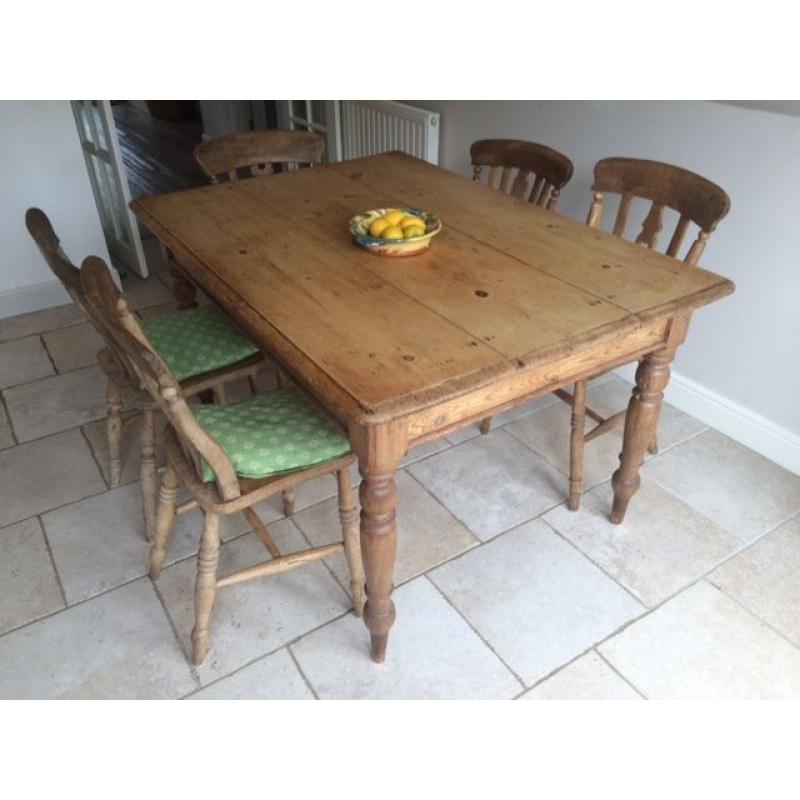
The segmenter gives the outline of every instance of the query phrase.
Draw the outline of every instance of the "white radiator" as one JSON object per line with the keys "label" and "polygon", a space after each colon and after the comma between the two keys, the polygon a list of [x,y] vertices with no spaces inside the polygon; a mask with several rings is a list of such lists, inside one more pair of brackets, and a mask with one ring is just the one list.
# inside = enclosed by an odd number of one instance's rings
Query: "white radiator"
{"label": "white radiator", "polygon": [[399,150],[438,165],[439,137],[439,114],[395,101],[354,101],[342,100],[340,106],[342,157],[348,159],[377,154],[393,150]]}

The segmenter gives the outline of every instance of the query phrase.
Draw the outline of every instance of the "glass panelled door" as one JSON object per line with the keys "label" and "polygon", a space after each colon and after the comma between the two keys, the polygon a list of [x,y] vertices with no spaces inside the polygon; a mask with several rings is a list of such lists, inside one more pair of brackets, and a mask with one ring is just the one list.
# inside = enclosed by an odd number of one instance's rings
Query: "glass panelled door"
{"label": "glass panelled door", "polygon": [[109,252],[142,278],[149,276],[136,221],[128,206],[131,199],[114,122],[110,101],[104,100],[82,100],[71,102],[89,175]]}
{"label": "glass panelled door", "polygon": [[341,160],[339,102],[322,100],[287,100],[278,102],[278,115],[280,127],[286,129],[314,131],[325,137],[326,145],[323,161],[329,162]]}

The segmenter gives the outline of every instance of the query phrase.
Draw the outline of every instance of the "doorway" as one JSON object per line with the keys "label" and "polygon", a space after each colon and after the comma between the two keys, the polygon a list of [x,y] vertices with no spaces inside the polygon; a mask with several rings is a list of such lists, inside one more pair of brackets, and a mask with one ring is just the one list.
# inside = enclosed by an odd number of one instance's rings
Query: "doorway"
{"label": "doorway", "polygon": [[[123,168],[131,201],[144,196],[184,190],[206,185],[207,178],[194,160],[194,149],[204,136],[199,100],[142,101],[138,100],[117,100],[110,103]],[[159,243],[148,230],[137,222],[147,273],[152,274],[164,268],[163,255]],[[125,264],[116,267],[124,279],[126,275]]]}
{"label": "doorway", "polygon": [[142,196],[169,192],[203,186],[208,180],[193,159],[193,150],[202,139],[203,130],[199,102],[194,100],[148,101],[124,101],[112,101],[112,109],[132,200]]}

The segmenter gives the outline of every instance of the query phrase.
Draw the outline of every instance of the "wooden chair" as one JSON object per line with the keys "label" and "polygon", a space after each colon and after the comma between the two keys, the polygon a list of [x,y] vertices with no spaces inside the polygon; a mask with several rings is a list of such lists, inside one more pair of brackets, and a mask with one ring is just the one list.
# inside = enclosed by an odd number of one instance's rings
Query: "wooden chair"
{"label": "wooden chair", "polygon": [[[282,130],[256,130],[222,135],[198,144],[194,151],[195,160],[214,185],[222,180],[238,181],[244,172],[244,177],[273,174],[277,168],[283,171],[297,170],[301,164],[319,164],[325,148],[324,138],[318,134],[310,132]],[[279,387],[287,385],[291,382],[281,369],[277,373]],[[174,264],[173,256],[168,253],[167,258]]]}
{"label": "wooden chair", "polygon": [[323,137],[316,133],[284,130],[259,130],[246,132],[226,134],[198,144],[194,151],[195,160],[213,183],[218,183],[221,179],[238,180],[242,172],[248,177],[273,173],[279,164],[282,171],[298,169],[300,164],[318,164],[321,160],[325,145]]}
{"label": "wooden chair", "polygon": [[[571,178],[574,169],[571,160],[556,150],[534,142],[511,139],[487,139],[474,142],[469,150],[473,168],[473,180],[480,183],[484,167],[489,167],[486,185],[524,201],[554,211],[561,191]],[[481,420],[480,431],[485,435],[491,431],[492,417]]]}
{"label": "wooden chair", "polygon": [[[195,624],[192,635],[194,664],[202,664],[208,648],[210,617],[218,588],[291,569],[344,551],[349,566],[355,614],[360,615],[364,604],[364,576],[360,553],[357,514],[348,469],[355,461],[346,434],[293,387],[255,396],[233,406],[189,406],[179,382],[149,343],[114,284],[104,261],[92,256],[82,264],[81,277],[86,296],[142,384],[167,417],[167,464],[161,487],[155,538],[150,555],[151,578],[159,577],[176,514],[199,506],[206,515],[199,552],[195,594]],[[340,516],[344,536],[341,542],[283,555],[253,508],[254,504],[312,478],[335,472],[338,481]],[[242,512],[273,558],[222,577],[217,578],[220,516]],[[175,506],[179,483],[187,489],[192,499],[180,506]]]}
{"label": "wooden chair", "polygon": [[[689,228],[693,223],[699,230],[697,236],[688,248],[683,260],[687,267],[696,266],[711,234],[728,212],[730,205],[729,197],[723,189],[699,175],[679,167],[656,161],[617,157],[600,160],[594,169],[593,200],[586,224],[600,228],[605,196],[609,193],[621,195],[612,234],[624,237],[632,201],[637,197],[651,203],[635,242],[656,250],[658,235],[663,227],[664,209],[669,208],[676,212],[679,218],[665,251],[667,255],[677,259]],[[579,509],[583,472],[583,451],[586,443],[623,424],[627,409],[605,418],[586,405],[587,379],[576,382],[573,393],[560,389],[554,394],[572,406],[570,445],[570,478],[569,509]],[[598,424],[585,434],[585,416]],[[657,453],[658,447],[655,439],[648,445],[650,454]]]}
{"label": "wooden chair", "polygon": [[[123,427],[123,409],[142,413],[142,426],[140,442],[140,478],[143,497],[146,534],[148,541],[152,540],[155,524],[156,488],[155,415],[158,407],[126,366],[115,341],[111,338],[87,301],[80,281],[80,271],[66,256],[46,214],[36,207],[26,211],[26,225],[46,262],[73,300],[81,309],[108,345],[97,354],[98,362],[107,377],[107,417],[106,430],[109,453],[109,473],[112,487],[119,486],[121,469],[121,442]],[[189,347],[181,333],[190,317],[179,316],[189,313],[192,320],[212,323],[214,332],[223,334],[233,346],[219,351],[217,356],[206,362],[214,368],[188,377],[180,383],[184,394],[190,396],[212,392],[217,399],[225,402],[225,383],[247,377],[254,391],[253,379],[263,368],[263,358],[252,343],[217,309],[209,307],[207,311],[173,312],[142,323],[148,331],[167,341],[171,352],[181,353]],[[227,363],[226,354],[232,358],[237,355],[242,357]],[[287,499],[290,514],[292,499],[290,495]],[[189,325],[189,334],[194,326]]]}
{"label": "wooden chair", "polygon": [[470,148],[470,155],[473,168],[473,180],[480,181],[484,166],[489,168],[486,185],[538,206],[551,210],[555,209],[561,189],[569,182],[573,172],[573,165],[569,158],[557,151],[543,145],[528,141],[508,139],[488,139],[476,141]]}

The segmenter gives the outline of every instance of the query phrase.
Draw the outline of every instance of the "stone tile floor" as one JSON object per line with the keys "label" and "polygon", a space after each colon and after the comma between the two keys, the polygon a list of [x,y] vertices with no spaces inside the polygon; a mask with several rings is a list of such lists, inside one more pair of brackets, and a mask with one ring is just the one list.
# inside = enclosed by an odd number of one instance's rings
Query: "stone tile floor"
{"label": "stone tile floor", "polygon": [[[400,533],[395,598],[398,614],[385,666],[368,661],[366,629],[350,612],[346,572],[341,557],[273,578],[220,590],[212,622],[212,645],[206,664],[195,670],[187,660],[196,554],[202,521],[197,510],[180,518],[165,571],[155,585],[148,577],[137,476],[136,417],[126,425],[122,487],[109,489],[103,422],[103,381],[94,360],[98,339],[72,307],[64,306],[0,322],[0,698],[427,698],[623,699],[650,698],[800,698],[800,479],[670,406],[662,417],[660,454],[648,459],[625,525],[615,527],[606,522],[611,496],[609,482],[621,445],[618,431],[587,446],[587,488],[578,514],[565,509],[569,408],[549,396],[499,416],[488,438],[469,427],[409,453],[398,474]],[[284,519],[277,501],[261,509],[280,543],[293,549],[327,542],[339,534],[334,481],[322,478],[302,488],[293,519]],[[231,518],[224,523],[221,571],[267,557],[243,518]],[[127,288],[140,315],[153,315],[168,307],[169,294],[158,276],[144,283],[130,277]],[[601,412],[624,408],[631,387],[613,376],[590,387],[590,400]]]}

